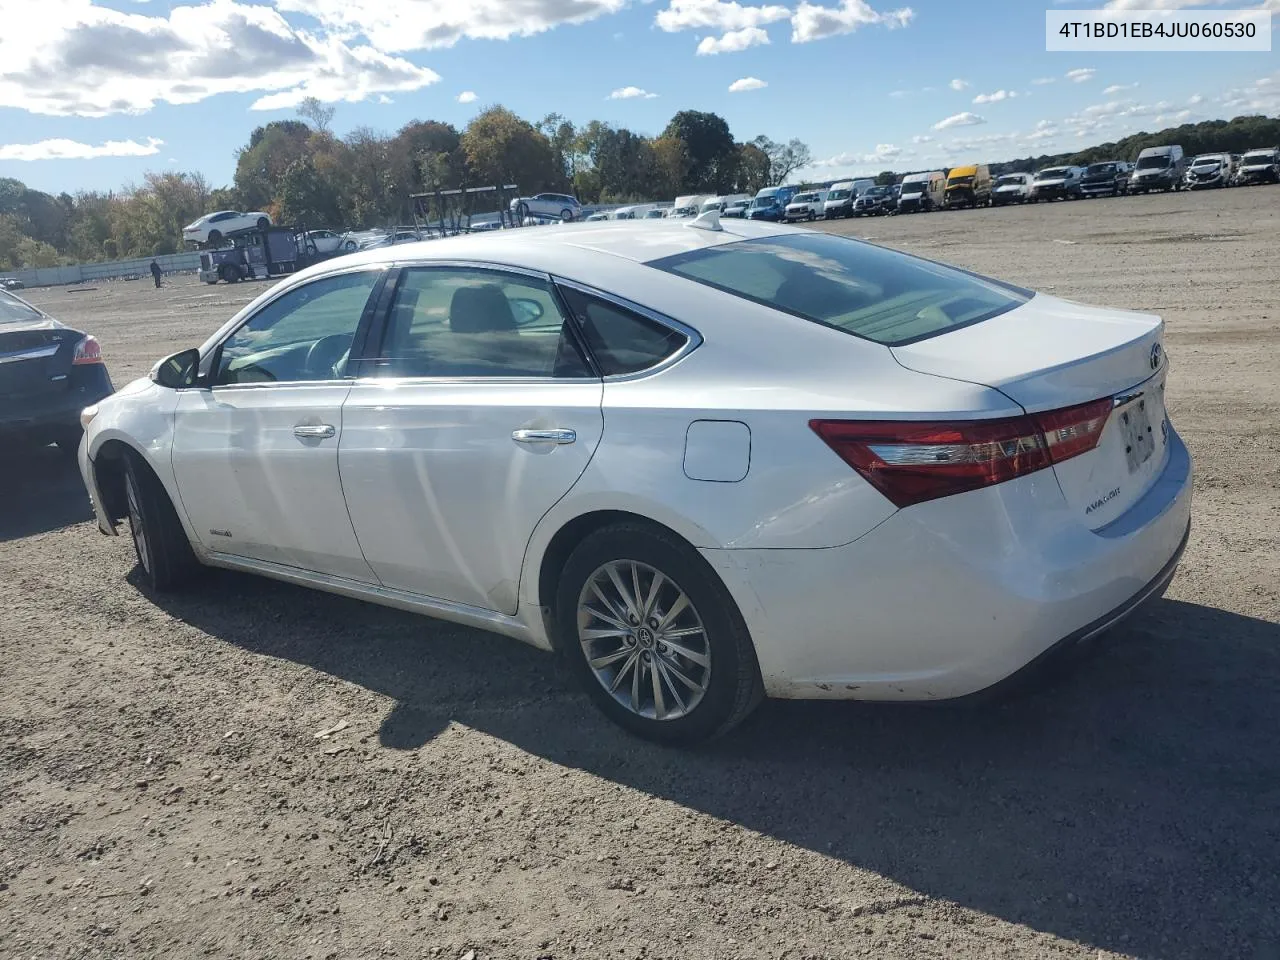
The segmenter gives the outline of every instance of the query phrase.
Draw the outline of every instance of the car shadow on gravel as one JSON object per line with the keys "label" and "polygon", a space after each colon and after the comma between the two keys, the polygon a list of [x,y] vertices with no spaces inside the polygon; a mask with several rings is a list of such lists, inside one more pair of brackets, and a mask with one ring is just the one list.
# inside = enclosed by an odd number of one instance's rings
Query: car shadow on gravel
{"label": "car shadow on gravel", "polygon": [[92,513],[88,497],[74,458],[54,447],[13,446],[5,448],[3,463],[0,467],[0,543],[55,530],[91,519]]}
{"label": "car shadow on gravel", "polygon": [[169,612],[218,638],[263,656],[287,658],[393,698],[397,703],[382,723],[379,740],[388,749],[416,749],[452,723],[464,724],[566,767],[576,768],[892,879],[916,891],[1050,933],[1121,953],[1167,957],[1266,957],[1280,940],[1280,737],[1280,627],[1272,623],[1184,602],[1163,599],[1063,669],[1055,681],[999,705],[918,707],[841,703],[767,703],[731,736],[696,751],[666,750],[629,737],[606,722],[570,684],[553,658],[504,638],[249,577],[217,572],[210,587],[162,603]]}

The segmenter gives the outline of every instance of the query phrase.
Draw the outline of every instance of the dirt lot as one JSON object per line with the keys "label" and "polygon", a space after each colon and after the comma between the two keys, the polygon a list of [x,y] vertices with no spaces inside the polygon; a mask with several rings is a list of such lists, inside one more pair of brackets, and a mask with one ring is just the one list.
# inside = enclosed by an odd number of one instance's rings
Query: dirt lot
{"label": "dirt lot", "polygon": [[[194,593],[155,601],[138,591],[129,541],[96,534],[78,480],[52,451],[0,467],[0,957],[492,958],[1183,957],[1280,958],[1280,256],[1280,187],[1210,193],[842,222],[834,228],[1073,298],[1161,312],[1169,323],[1171,413],[1197,459],[1196,520],[1189,550],[1169,595],[1048,688],[1009,704],[979,709],[768,703],[736,735],[698,752],[670,752],[630,739],[603,721],[543,655],[501,638],[244,576],[218,573]],[[206,287],[184,277],[158,292],[143,282],[30,292],[35,302],[101,338],[116,384],[143,373],[158,356],[198,342],[261,286]]]}

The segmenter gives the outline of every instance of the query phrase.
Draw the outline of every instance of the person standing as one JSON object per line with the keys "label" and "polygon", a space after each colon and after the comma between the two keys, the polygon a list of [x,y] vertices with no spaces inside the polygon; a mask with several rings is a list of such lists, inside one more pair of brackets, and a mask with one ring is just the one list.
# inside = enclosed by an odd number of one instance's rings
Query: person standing
{"label": "person standing", "polygon": [[160,290],[161,284],[162,270],[157,260],[153,260],[150,265],[150,270],[154,280],[155,288]]}

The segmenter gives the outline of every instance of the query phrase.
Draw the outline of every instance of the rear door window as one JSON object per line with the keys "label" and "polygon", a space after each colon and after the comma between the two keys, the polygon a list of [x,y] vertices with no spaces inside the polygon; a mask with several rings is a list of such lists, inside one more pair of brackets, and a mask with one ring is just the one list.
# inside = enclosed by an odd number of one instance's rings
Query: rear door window
{"label": "rear door window", "polygon": [[1029,291],[869,244],[829,235],[805,233],[718,245],[650,262],[651,266],[844,332],[890,346],[918,341],[994,317],[1022,305],[1034,295]]}
{"label": "rear door window", "polygon": [[616,376],[637,373],[657,366],[676,354],[688,343],[689,338],[681,332],[605,299],[596,297],[571,287],[560,286],[561,294],[577,322],[589,349],[603,376]]}

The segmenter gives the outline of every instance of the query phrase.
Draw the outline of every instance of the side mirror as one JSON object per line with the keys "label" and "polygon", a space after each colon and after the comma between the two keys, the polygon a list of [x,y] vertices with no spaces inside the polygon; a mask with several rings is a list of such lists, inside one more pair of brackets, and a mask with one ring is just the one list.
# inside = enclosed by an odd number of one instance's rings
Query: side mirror
{"label": "side mirror", "polygon": [[171,389],[182,389],[197,386],[200,357],[199,349],[191,348],[172,355],[156,364],[150,372],[150,379],[159,385]]}

